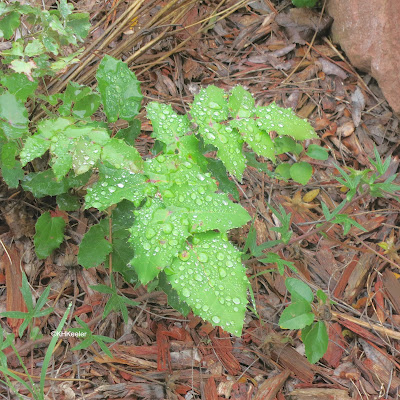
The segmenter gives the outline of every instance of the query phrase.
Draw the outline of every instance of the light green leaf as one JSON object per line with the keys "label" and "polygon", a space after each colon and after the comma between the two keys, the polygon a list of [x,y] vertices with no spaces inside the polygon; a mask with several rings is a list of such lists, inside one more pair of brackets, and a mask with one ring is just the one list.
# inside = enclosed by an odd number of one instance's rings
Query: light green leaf
{"label": "light green leaf", "polygon": [[190,130],[190,126],[188,118],[186,115],[182,116],[178,115],[172,108],[170,105],[154,102],[150,102],[146,108],[148,117],[151,121],[153,126],[153,134],[152,136],[168,145],[175,145],[178,138],[183,136]]}
{"label": "light green leaf", "polygon": [[306,356],[310,363],[315,363],[321,359],[326,352],[328,347],[329,338],[326,326],[323,321],[318,321],[309,326],[302,329],[301,336],[303,341],[305,345],[305,350]]}
{"label": "light green leaf", "polygon": [[229,99],[229,103],[228,103],[230,111],[233,117],[241,119],[242,118],[248,118],[254,115],[255,109],[255,102],[253,96],[246,90],[241,86],[236,86],[231,92]]}
{"label": "light green leaf", "polygon": [[117,168],[123,168],[135,173],[140,173],[143,169],[143,161],[138,151],[133,147],[125,143],[122,139],[117,139],[113,138],[103,147],[101,157],[103,161],[107,161],[112,165]]}
{"label": "light green leaf", "polygon": [[64,239],[64,231],[66,223],[63,218],[59,217],[51,217],[50,212],[44,212],[38,219],[35,225],[35,230],[36,232],[34,237],[35,251],[39,259],[43,259],[47,257],[56,249],[60,246]]}
{"label": "light green leaf", "polygon": [[104,237],[109,235],[108,229],[108,219],[100,221],[100,223],[92,226],[83,238],[79,248],[78,259],[78,263],[85,268],[90,268],[98,266],[105,261],[107,256],[112,250],[112,244]]}
{"label": "light green leaf", "polygon": [[182,184],[183,185],[175,185],[169,189],[170,196],[164,196],[164,201],[167,206],[174,206],[183,208],[181,212],[187,220],[189,225],[190,232],[205,232],[209,230],[217,229],[221,231],[225,231],[242,226],[250,220],[250,217],[246,210],[240,205],[236,204],[229,200],[228,196],[222,193],[214,193],[206,190],[202,187],[191,186]]}
{"label": "light green leaf", "polygon": [[257,124],[260,130],[264,130],[268,133],[272,131],[277,132],[279,136],[284,135],[290,136],[297,140],[302,140],[316,138],[317,136],[314,130],[308,122],[296,116],[292,109],[287,109],[279,107],[275,103],[271,103],[268,107],[258,107],[256,111],[256,116],[258,117]]}
{"label": "light green leaf", "polygon": [[286,278],[285,283],[287,290],[291,293],[292,297],[292,302],[296,302],[300,300],[303,300],[310,303],[312,302],[314,297],[311,289],[307,284],[302,281],[298,279],[292,278]]}
{"label": "light green leaf", "polygon": [[286,179],[290,179],[291,177],[290,170],[292,165],[288,163],[282,163],[278,165],[275,170],[275,173],[279,174],[282,178]]}
{"label": "light green leaf", "polygon": [[172,262],[178,251],[182,246],[185,240],[189,235],[188,224],[183,222],[182,209],[170,207],[166,208],[160,199],[155,198],[154,200],[147,200],[147,203],[140,209],[135,212],[135,222],[130,230],[131,236],[130,242],[135,252],[135,255],[131,262],[137,273],[142,284],[146,284],[157,276],[159,272]]}
{"label": "light green leaf", "polygon": [[87,36],[91,27],[91,24],[89,19],[90,17],[89,13],[75,13],[68,16],[67,27],[72,31],[77,39],[82,43]]}
{"label": "light green leaf", "polygon": [[5,135],[10,139],[19,139],[26,131],[28,127],[28,114],[27,110],[24,105],[24,103],[17,99],[17,97],[9,92],[6,92],[0,95],[0,126],[3,130]]}
{"label": "light green leaf", "polygon": [[227,240],[227,236],[214,232],[195,235],[193,243],[186,246],[174,260],[169,268],[165,270],[168,280],[179,295],[192,309],[194,313],[209,321],[216,326],[220,326],[227,331],[237,336],[241,335],[245,311],[247,303],[247,290],[249,283],[240,257],[241,253],[234,248]]}
{"label": "light green leaf", "polygon": [[312,175],[312,167],[309,163],[305,162],[297,162],[292,165],[290,169],[290,173],[291,177],[294,181],[299,183],[303,185],[306,185],[309,181]]}
{"label": "light green leaf", "polygon": [[282,313],[279,320],[279,324],[281,328],[286,329],[301,329],[313,322],[315,316],[311,311],[311,306],[309,302],[300,300],[294,303],[293,303],[286,308]]}
{"label": "light green leaf", "polygon": [[101,147],[98,143],[89,142],[84,138],[81,139],[76,141],[75,144],[74,152],[72,156],[72,166],[74,170],[75,174],[79,175],[84,173],[92,169],[100,157]]}
{"label": "light green leaf", "polygon": [[131,72],[126,64],[105,54],[98,68],[96,76],[98,83],[98,87],[102,98],[103,106],[109,122],[115,122],[119,118],[128,120],[132,120],[138,113],[141,105],[142,95],[140,91],[140,83],[133,72]]}
{"label": "light green leaf", "polygon": [[324,148],[320,146],[314,144],[310,144],[308,147],[307,152],[306,154],[310,157],[317,160],[321,160],[323,161],[327,160],[329,156],[328,151]]}
{"label": "light green leaf", "polygon": [[101,164],[99,166],[99,179],[92,187],[88,189],[85,199],[86,203],[86,208],[95,207],[101,211],[114,204],[116,204],[125,199],[135,202],[140,202],[147,196],[147,190],[151,189],[151,184],[146,182],[145,177],[141,174],[137,174],[121,169],[117,169],[109,165]]}
{"label": "light green leaf", "polygon": [[225,166],[227,170],[239,180],[242,180],[243,173],[246,167],[245,158],[242,151],[243,141],[237,130],[225,125],[220,124],[216,122],[211,122],[207,124],[199,126],[199,132],[202,136],[206,144],[210,144],[218,148],[218,156]]}
{"label": "light green leaf", "polygon": [[39,55],[45,52],[45,49],[42,43],[39,39],[35,39],[31,41],[30,41],[25,48],[25,55],[29,57],[33,57],[34,56]]}
{"label": "light green leaf", "polygon": [[213,122],[220,122],[227,119],[229,114],[228,111],[228,106],[224,90],[210,84],[206,89],[202,89],[199,94],[195,96],[190,112],[196,123],[199,125],[205,126]]}
{"label": "light green leaf", "polygon": [[27,138],[25,142],[24,146],[20,153],[20,159],[23,166],[24,166],[29,162],[38,157],[41,157],[50,147],[51,143],[49,139],[40,137],[39,135],[35,135]]}
{"label": "light green leaf", "polygon": [[235,119],[230,122],[230,126],[237,129],[246,142],[256,153],[272,160],[273,162],[275,159],[275,149],[274,144],[268,133],[259,129],[255,120],[250,118],[244,118],[240,119]]}
{"label": "light green leaf", "polygon": [[1,84],[6,87],[7,87],[10,93],[15,95],[16,99],[25,102],[28,98],[34,94],[38,85],[38,80],[30,81],[24,74],[16,73],[13,73],[5,75],[1,78]]}

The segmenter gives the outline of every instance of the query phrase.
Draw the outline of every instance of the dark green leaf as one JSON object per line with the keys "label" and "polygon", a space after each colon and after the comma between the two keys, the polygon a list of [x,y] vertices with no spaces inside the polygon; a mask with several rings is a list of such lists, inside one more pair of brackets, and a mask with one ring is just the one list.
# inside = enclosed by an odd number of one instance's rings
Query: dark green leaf
{"label": "dark green leaf", "polygon": [[329,339],[327,329],[325,323],[322,321],[318,321],[309,326],[302,329],[301,336],[303,341],[305,345],[305,351],[307,358],[311,363],[315,363],[321,359],[326,352],[328,347]]}
{"label": "dark green leaf", "polygon": [[51,217],[50,213],[46,212],[40,216],[36,223],[35,228],[36,232],[34,238],[35,250],[37,255],[39,259],[43,259],[47,257],[56,249],[60,246],[64,239],[64,231],[66,223],[63,218],[59,217]]}
{"label": "dark green leaf", "polygon": [[133,72],[131,72],[126,64],[107,55],[105,55],[98,68],[96,76],[98,82],[98,86],[102,99],[103,106],[109,122],[115,122],[119,118],[131,120],[137,115],[140,109],[142,97],[140,90],[140,84]]}
{"label": "dark green leaf", "polygon": [[108,225],[108,220],[102,220],[101,223],[92,226],[89,230],[84,236],[81,243],[79,248],[78,259],[78,263],[85,268],[95,267],[104,262],[112,250],[112,246],[110,242],[104,237],[110,233],[107,231]]}
{"label": "dark green leaf", "polygon": [[35,173],[31,173],[25,176],[21,184],[24,190],[32,192],[35,197],[39,198],[50,195],[51,196],[62,194],[68,190],[68,186],[66,180],[57,181],[53,171],[51,170]]}

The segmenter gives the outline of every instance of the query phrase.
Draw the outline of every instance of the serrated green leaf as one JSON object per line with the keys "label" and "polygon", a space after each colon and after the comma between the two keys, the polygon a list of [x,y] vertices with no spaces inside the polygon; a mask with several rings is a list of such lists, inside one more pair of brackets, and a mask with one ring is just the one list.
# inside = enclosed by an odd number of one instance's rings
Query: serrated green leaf
{"label": "serrated green leaf", "polygon": [[211,85],[205,89],[201,89],[200,93],[194,97],[194,101],[191,107],[191,114],[197,124],[205,126],[213,122],[220,122],[227,119],[229,115],[228,110],[228,106],[224,90]]}
{"label": "serrated green leaf", "polygon": [[20,181],[24,176],[24,172],[21,163],[15,158],[18,154],[19,150],[16,142],[5,142],[1,147],[1,156],[0,160],[1,170],[2,177],[9,187],[14,188],[18,187]]}
{"label": "serrated green leaf", "polygon": [[327,160],[329,156],[328,151],[324,148],[320,146],[314,144],[310,144],[308,147],[307,152],[306,154],[310,157],[317,160],[323,160],[323,161]]}
{"label": "serrated green leaf", "polygon": [[141,174],[137,174],[121,169],[116,169],[110,165],[100,164],[99,169],[99,179],[90,189],[89,187],[85,198],[86,204],[86,208],[95,207],[101,211],[112,205],[120,202],[121,200],[126,199],[133,202],[141,202],[147,195],[146,189],[147,191],[152,184],[146,182],[145,177]]}
{"label": "serrated green leaf", "polygon": [[307,184],[311,178],[312,174],[312,167],[309,163],[305,162],[297,162],[292,165],[290,169],[290,173],[291,177],[294,181],[299,183],[303,185]]}
{"label": "serrated green leaf", "polygon": [[103,220],[98,224],[92,226],[83,238],[79,248],[78,259],[78,263],[85,268],[90,268],[95,267],[104,262],[112,250],[112,244],[104,237],[109,235],[108,229],[108,218],[107,220]]}
{"label": "serrated green leaf", "polygon": [[253,96],[241,86],[237,86],[232,89],[228,104],[231,113],[233,117],[238,118],[248,118],[254,115],[255,109],[255,102]]}
{"label": "serrated green leaf", "polygon": [[201,187],[183,185],[175,185],[169,189],[170,194],[168,197],[164,196],[164,201],[167,206],[174,206],[183,208],[181,213],[189,223],[189,230],[192,232],[205,232],[209,230],[217,229],[224,232],[241,226],[247,223],[251,219],[246,210],[241,205],[236,204],[229,200],[228,196],[222,193],[207,192]]}
{"label": "serrated green leaf", "polygon": [[271,103],[268,107],[258,107],[256,110],[256,116],[258,117],[257,124],[260,130],[264,130],[268,133],[272,131],[277,132],[279,136],[284,135],[290,136],[297,140],[304,140],[314,138],[318,137],[317,136],[314,130],[308,122],[296,116],[292,109],[287,109],[279,107],[275,103]]}
{"label": "serrated green leaf", "polygon": [[117,139],[113,138],[103,147],[101,155],[102,160],[108,162],[112,165],[117,168],[123,168],[135,173],[141,172],[143,169],[143,161],[138,151],[133,147],[125,143],[122,139]]}
{"label": "serrated green leaf", "polygon": [[35,230],[36,232],[34,237],[35,251],[39,259],[43,259],[47,257],[56,249],[60,246],[64,239],[64,231],[66,223],[63,218],[59,217],[51,217],[50,212],[44,212],[38,219],[35,225]]}
{"label": "serrated green leaf", "polygon": [[309,325],[313,322],[315,316],[311,311],[311,306],[309,302],[300,300],[296,302],[289,305],[282,313],[279,320],[279,324],[281,328],[286,329],[301,329]]}
{"label": "serrated green leaf", "polygon": [[243,173],[246,167],[245,158],[242,151],[243,141],[236,129],[214,122],[210,122],[209,124],[199,126],[199,132],[202,136],[205,143],[217,147],[218,151],[218,156],[225,166],[227,170],[239,180],[242,180]]}
{"label": "serrated green leaf", "polygon": [[25,102],[28,98],[34,94],[38,85],[38,80],[30,81],[24,74],[16,73],[12,73],[6,75],[1,78],[1,84],[6,87],[11,94],[14,94],[17,99]]}
{"label": "serrated green leaf", "polygon": [[41,157],[50,147],[51,143],[49,139],[43,138],[38,135],[34,135],[27,138],[21,151],[20,155],[20,159],[23,166],[24,166],[29,162],[38,157]]}
{"label": "serrated green leaf", "polygon": [[130,230],[131,236],[130,242],[135,252],[135,255],[131,262],[137,273],[142,284],[146,284],[157,276],[161,270],[171,263],[172,259],[176,256],[177,252],[182,246],[185,240],[189,235],[188,224],[182,223],[182,209],[170,207],[166,208],[160,199],[156,198],[148,202],[140,209],[135,212],[135,221]]}
{"label": "serrated green leaf", "polygon": [[89,13],[73,13],[68,16],[67,26],[73,33],[77,39],[82,43],[87,36],[91,27],[90,20],[89,21],[90,16]]}
{"label": "serrated green leaf", "polygon": [[166,271],[168,280],[179,295],[193,310],[195,314],[237,336],[241,335],[245,311],[247,303],[247,290],[249,283],[245,273],[245,269],[241,263],[240,253],[221,234],[214,232],[195,235],[193,244],[187,245]]}
{"label": "serrated green leaf", "polygon": [[177,149],[174,150],[174,153],[178,152],[177,153],[182,160],[189,160],[193,161],[196,165],[200,167],[201,171],[205,172],[207,170],[208,158],[205,157],[200,150],[200,143],[198,139],[193,135],[187,135],[179,138],[176,143]]}
{"label": "serrated green leaf", "polygon": [[92,142],[88,143],[86,139],[82,138],[82,139],[75,141],[74,152],[72,156],[72,166],[74,170],[75,174],[79,175],[84,173],[92,169],[100,157],[101,147],[100,145]]}
{"label": "serrated green leaf", "polygon": [[181,116],[174,111],[170,105],[154,102],[150,102],[146,108],[148,117],[151,121],[153,126],[153,134],[152,136],[161,141],[167,145],[176,145],[177,138],[184,136],[190,129],[189,118],[185,115]]}
{"label": "serrated green leaf", "polygon": [[327,351],[329,340],[327,329],[325,323],[322,321],[318,321],[309,326],[302,329],[301,336],[303,341],[305,345],[305,350],[306,356],[310,363],[315,363],[321,359]]}
{"label": "serrated green leaf", "polygon": [[275,159],[275,149],[274,144],[268,133],[259,129],[255,120],[250,118],[243,118],[241,119],[235,119],[230,122],[230,126],[237,129],[243,138],[246,142],[256,153],[272,160],[273,162]]}
{"label": "serrated green leaf", "polygon": [[43,172],[35,173],[31,173],[25,176],[21,183],[23,189],[31,192],[35,197],[40,198],[48,195],[53,196],[58,195],[67,191],[68,187],[67,183],[65,179],[58,182],[52,170],[48,170]]}
{"label": "serrated green leaf", "polygon": [[291,294],[292,298],[292,302],[296,302],[300,300],[303,300],[310,303],[312,302],[314,297],[311,289],[307,284],[302,281],[298,279],[292,278],[286,278],[285,283],[285,285],[287,289]]}
{"label": "serrated green leaf", "polygon": [[9,92],[6,92],[0,95],[0,127],[4,132],[5,135],[10,139],[18,139],[27,131],[28,125],[28,114],[27,110],[24,105],[24,103],[17,99],[17,97]]}
{"label": "serrated green leaf", "polygon": [[35,39],[31,41],[30,41],[25,48],[25,55],[29,57],[31,57],[39,55],[45,52],[45,49],[42,43],[39,39]]}
{"label": "serrated green leaf", "polygon": [[20,15],[17,11],[12,11],[3,17],[0,21],[0,38],[5,38],[3,39],[9,40],[13,35],[16,29],[19,27],[20,23]]}
{"label": "serrated green leaf", "polygon": [[132,120],[138,113],[141,105],[142,95],[140,91],[140,83],[133,72],[131,72],[126,64],[105,54],[98,68],[96,76],[98,83],[98,87],[101,95],[105,113],[109,122],[115,122],[119,118],[128,120]]}

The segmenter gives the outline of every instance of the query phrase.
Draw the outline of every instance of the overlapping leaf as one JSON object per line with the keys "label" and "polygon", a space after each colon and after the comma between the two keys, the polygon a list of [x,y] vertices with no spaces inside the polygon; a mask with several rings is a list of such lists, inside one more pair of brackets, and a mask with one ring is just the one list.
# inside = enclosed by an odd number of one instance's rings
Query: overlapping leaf
{"label": "overlapping leaf", "polygon": [[119,169],[109,165],[101,164],[99,167],[99,179],[92,187],[88,188],[87,194],[85,198],[86,204],[86,208],[94,207],[100,210],[104,210],[110,206],[118,203],[124,199],[140,203],[147,195],[151,185],[147,183],[145,177],[141,174],[137,174],[124,169]]}
{"label": "overlapping leaf", "polygon": [[187,244],[177,257],[165,271],[168,280],[179,295],[192,309],[194,313],[209,321],[214,325],[223,327],[227,331],[240,337],[242,328],[247,301],[248,280],[246,276],[245,269],[241,263],[240,254],[228,241],[225,236],[215,232],[201,233],[194,236],[192,244]]}
{"label": "overlapping leaf", "polygon": [[182,209],[175,207],[166,207],[160,199],[156,198],[152,200],[148,200],[145,206],[135,212],[135,222],[130,230],[131,236],[131,242],[135,252],[135,256],[130,263],[135,269],[142,283],[145,284],[156,277],[166,266],[171,264],[173,258],[177,256],[177,252],[182,246],[185,240],[189,236],[188,223],[182,215]]}

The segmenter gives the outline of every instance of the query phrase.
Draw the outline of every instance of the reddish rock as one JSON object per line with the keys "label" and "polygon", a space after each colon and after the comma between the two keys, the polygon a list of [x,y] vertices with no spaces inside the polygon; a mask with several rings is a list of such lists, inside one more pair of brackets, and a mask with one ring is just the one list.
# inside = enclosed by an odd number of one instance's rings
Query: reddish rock
{"label": "reddish rock", "polygon": [[332,27],[332,34],[334,42],[339,43],[351,62],[353,66],[372,75],[377,81],[383,93],[390,105],[396,113],[400,115],[400,23],[400,1],[396,0],[345,0],[327,0],[327,11],[334,20]]}

